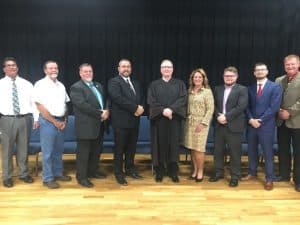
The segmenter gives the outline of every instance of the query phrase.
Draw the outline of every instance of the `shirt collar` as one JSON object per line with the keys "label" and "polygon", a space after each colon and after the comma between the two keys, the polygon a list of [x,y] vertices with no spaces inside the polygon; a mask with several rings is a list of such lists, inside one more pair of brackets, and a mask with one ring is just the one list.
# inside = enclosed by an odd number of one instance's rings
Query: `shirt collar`
{"label": "shirt collar", "polygon": [[257,87],[260,83],[263,87],[264,86],[268,79],[266,78],[263,80],[258,82],[257,80]]}
{"label": "shirt collar", "polygon": [[[5,79],[8,81],[13,81],[13,79],[10,77],[6,75],[5,74]],[[19,78],[19,75],[16,75],[15,79],[14,79],[16,82]]]}
{"label": "shirt collar", "polygon": [[128,79],[128,81],[132,81],[130,79],[130,76],[126,77],[121,75],[120,73],[119,76],[121,76],[124,80],[126,83]]}

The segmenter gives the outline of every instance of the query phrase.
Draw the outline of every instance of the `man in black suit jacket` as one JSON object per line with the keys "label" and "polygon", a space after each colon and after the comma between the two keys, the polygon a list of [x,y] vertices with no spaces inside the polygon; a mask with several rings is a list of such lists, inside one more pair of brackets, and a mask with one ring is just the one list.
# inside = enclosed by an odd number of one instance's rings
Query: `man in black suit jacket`
{"label": "man in black suit jacket", "polygon": [[125,174],[135,179],[141,179],[142,177],[138,174],[136,169],[134,166],[134,160],[136,149],[136,144],[138,136],[139,120],[144,111],[142,104],[142,101],[139,83],[130,79],[131,69],[131,65],[130,61],[126,59],[122,59],[119,63],[118,68],[119,75],[109,80],[108,91],[111,103],[110,109],[111,113],[111,121],[114,132],[115,141],[114,158],[114,167],[115,177],[118,183],[122,185],[126,185],[128,184],[125,178],[125,175],[123,171],[123,153],[125,153]]}
{"label": "man in black suit jacket", "polygon": [[79,72],[81,80],[72,85],[70,92],[71,100],[73,104],[75,119],[75,128],[77,139],[76,166],[77,172],[76,177],[79,184],[86,187],[93,187],[93,185],[88,178],[94,178],[101,179],[105,178],[105,175],[97,171],[99,159],[99,150],[102,151],[102,140],[104,128],[104,121],[108,119],[109,115],[109,112],[106,106],[105,96],[103,88],[99,82],[93,82],[93,70],[90,64],[84,63],[79,68]]}
{"label": "man in black suit jacket", "polygon": [[230,168],[231,179],[229,183],[229,187],[236,187],[238,184],[238,179],[240,178],[241,160],[241,141],[246,122],[245,119],[245,112],[248,102],[248,95],[247,88],[236,83],[238,76],[238,70],[233,66],[225,68],[223,76],[224,80],[224,85],[218,86],[216,87],[214,92],[215,102],[215,112],[214,116],[215,122],[215,136],[214,140],[215,144],[214,154],[215,174],[208,180],[211,182],[215,182],[224,177],[224,147],[226,144],[229,148],[230,158]]}

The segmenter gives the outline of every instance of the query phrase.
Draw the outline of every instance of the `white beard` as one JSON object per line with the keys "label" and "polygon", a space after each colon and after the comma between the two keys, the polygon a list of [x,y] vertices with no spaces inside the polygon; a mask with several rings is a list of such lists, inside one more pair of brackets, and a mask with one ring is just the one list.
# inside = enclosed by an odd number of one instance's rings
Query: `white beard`
{"label": "white beard", "polygon": [[51,74],[50,77],[53,78],[57,78],[58,74]]}

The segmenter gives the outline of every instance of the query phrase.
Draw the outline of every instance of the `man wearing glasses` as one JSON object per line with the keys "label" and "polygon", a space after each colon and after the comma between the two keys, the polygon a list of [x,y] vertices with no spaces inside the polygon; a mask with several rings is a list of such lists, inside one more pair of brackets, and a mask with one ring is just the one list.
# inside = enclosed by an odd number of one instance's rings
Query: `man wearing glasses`
{"label": "man wearing glasses", "polygon": [[179,182],[178,173],[179,147],[182,128],[182,121],[186,116],[187,92],[184,82],[173,77],[173,63],[168,59],[162,61],[160,68],[162,77],[152,82],[149,87],[148,92],[149,115],[151,122],[152,159],[152,161],[155,171],[156,176],[155,178],[156,182],[162,182],[164,176],[167,168],[167,173],[173,182]]}
{"label": "man wearing glasses", "polygon": [[27,162],[28,154],[28,143],[32,127],[32,114],[34,110],[34,106],[32,99],[33,85],[28,81],[22,78],[18,74],[18,66],[16,60],[11,57],[6,57],[3,62],[3,69],[5,77],[0,80],[0,94],[1,98],[0,111],[1,115],[0,122],[2,149],[2,171],[3,185],[8,188],[13,187],[13,182],[12,178],[13,174],[13,163],[12,159],[14,146],[16,145],[17,155],[17,164],[19,168],[19,179],[26,183],[31,183],[34,181],[28,172]]}
{"label": "man wearing glasses", "polygon": [[266,180],[264,184],[265,190],[273,190],[274,164],[274,157],[273,144],[276,126],[276,114],[278,111],[281,103],[282,91],[281,86],[267,79],[268,71],[267,66],[263,63],[256,63],[254,70],[254,75],[256,79],[256,82],[248,88],[248,94],[249,98],[247,110],[248,124],[248,150],[249,166],[248,175],[242,178],[243,181],[252,180],[257,179],[258,149],[258,145],[261,146],[265,162],[265,172]]}

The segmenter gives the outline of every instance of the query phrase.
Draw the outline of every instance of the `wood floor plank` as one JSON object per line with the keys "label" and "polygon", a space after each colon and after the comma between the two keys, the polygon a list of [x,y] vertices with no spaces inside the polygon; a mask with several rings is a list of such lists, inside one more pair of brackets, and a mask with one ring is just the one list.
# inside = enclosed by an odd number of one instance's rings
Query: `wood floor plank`
{"label": "wood floor plank", "polygon": [[[126,224],[141,225],[153,224],[172,225],[192,225],[196,224],[207,225],[249,225],[300,224],[300,193],[296,192],[290,182],[275,183],[273,192],[263,190],[263,176],[262,168],[259,168],[259,181],[240,182],[238,188],[229,188],[227,179],[214,183],[208,183],[208,176],[212,169],[212,157],[207,157],[205,180],[201,183],[187,180],[190,170],[190,164],[185,162],[180,163],[180,184],[173,184],[168,177],[161,183],[155,183],[152,174],[148,155],[137,156],[137,165],[144,177],[144,180],[135,180],[128,178],[129,186],[123,188],[116,183],[112,171],[112,164],[111,155],[107,154],[101,162],[101,169],[108,174],[107,180],[92,180],[96,187],[90,189],[81,187],[76,183],[74,169],[75,165],[74,156],[64,156],[65,171],[73,178],[71,182],[60,182],[62,188],[54,190],[49,190],[42,185],[41,174],[40,170],[33,184],[25,184],[14,175],[14,187],[9,189],[0,186],[0,225],[62,225],[97,224],[120,225]],[[243,172],[246,172],[247,161],[243,158]],[[32,168],[34,158],[30,158],[29,163]]]}

